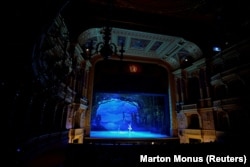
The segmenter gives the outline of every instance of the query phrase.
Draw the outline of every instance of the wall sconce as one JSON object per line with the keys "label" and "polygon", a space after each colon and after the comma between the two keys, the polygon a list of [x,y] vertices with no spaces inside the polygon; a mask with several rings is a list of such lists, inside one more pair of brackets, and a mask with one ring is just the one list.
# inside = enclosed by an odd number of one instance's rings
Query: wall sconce
{"label": "wall sconce", "polygon": [[91,40],[92,41],[88,42],[83,46],[82,47],[83,52],[82,55],[85,60],[90,60],[92,56],[93,45],[93,41]]}

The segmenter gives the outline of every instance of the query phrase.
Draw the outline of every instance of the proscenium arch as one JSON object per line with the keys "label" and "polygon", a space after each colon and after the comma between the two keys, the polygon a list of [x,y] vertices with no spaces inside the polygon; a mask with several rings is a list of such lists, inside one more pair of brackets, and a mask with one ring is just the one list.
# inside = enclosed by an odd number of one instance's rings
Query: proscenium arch
{"label": "proscenium arch", "polygon": [[[181,63],[180,59],[184,57],[191,57],[193,61],[198,60],[203,54],[200,48],[194,43],[186,40],[181,37],[171,36],[138,31],[118,28],[119,27],[113,27],[110,41],[118,46],[118,51],[120,46],[120,40],[123,40],[124,46],[125,51],[123,61],[128,61],[146,63],[150,63],[157,64],[166,68],[168,74],[168,94],[170,117],[170,127],[169,131],[171,136],[178,136],[176,113],[176,103],[175,105],[176,99],[174,78],[172,74],[173,71],[181,67]],[[87,89],[86,97],[90,100],[89,109],[86,114],[86,134],[88,137],[90,130],[91,102],[92,97],[93,99],[94,79],[95,63],[103,59],[97,52],[91,56],[91,67],[88,73],[89,78],[88,79],[87,86],[86,91]],[[93,41],[94,47],[100,42],[103,41],[103,37],[100,33],[100,28],[91,28],[82,32],[78,37],[77,43],[78,41],[77,47],[80,52],[82,46],[83,46],[90,41]],[[119,60],[118,56],[110,58],[112,59]],[[139,45],[136,45],[138,41]]]}
{"label": "proscenium arch", "polygon": [[[167,96],[169,102],[168,103],[169,109],[168,107],[169,113],[169,126],[168,135],[173,136],[177,136],[178,134],[177,124],[175,104],[175,96],[174,89],[175,91],[174,84],[174,77],[172,73],[171,74],[171,69],[169,64],[165,62],[160,59],[144,58],[140,58],[132,56],[126,56],[122,61],[126,62],[134,62],[141,63],[154,64],[160,66],[165,69],[166,69],[168,75],[166,76],[167,78]],[[97,63],[103,60],[103,58],[99,55],[92,57],[94,58],[90,60],[92,65],[90,69],[89,69],[87,89],[88,90],[87,94],[87,98],[90,99],[89,103],[89,107],[86,113],[86,123],[85,121],[86,136],[90,136],[91,124],[92,101],[94,93],[94,86],[95,68]],[[121,61],[119,58],[114,57],[109,59],[114,60]]]}

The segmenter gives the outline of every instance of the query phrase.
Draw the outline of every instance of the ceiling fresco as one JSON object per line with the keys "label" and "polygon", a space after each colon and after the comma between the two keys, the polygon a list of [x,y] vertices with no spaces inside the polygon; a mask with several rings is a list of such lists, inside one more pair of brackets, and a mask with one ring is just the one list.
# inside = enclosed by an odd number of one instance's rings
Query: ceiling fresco
{"label": "ceiling fresco", "polygon": [[[191,56],[194,61],[202,57],[202,52],[200,48],[195,44],[180,37],[157,34],[124,29],[118,28],[112,28],[111,42],[117,45],[118,47],[121,46],[121,42],[124,42],[124,49],[125,51],[124,56],[128,55],[133,56],[146,57],[150,58],[161,59],[169,63],[173,70],[174,70],[180,67],[180,56]],[[91,28],[81,33],[78,39],[79,45],[81,46],[92,40],[95,48],[97,43],[103,42],[103,37],[100,33],[101,29],[99,28]]]}

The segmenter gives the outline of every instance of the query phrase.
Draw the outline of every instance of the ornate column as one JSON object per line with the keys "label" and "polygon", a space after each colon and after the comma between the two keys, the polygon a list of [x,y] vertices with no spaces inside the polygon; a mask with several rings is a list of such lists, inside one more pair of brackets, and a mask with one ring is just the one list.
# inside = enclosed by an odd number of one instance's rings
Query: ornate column
{"label": "ornate column", "polygon": [[87,97],[88,91],[87,93],[88,88],[89,76],[89,71],[91,66],[92,68],[92,65],[90,61],[91,60],[86,60],[85,63],[84,79],[83,86],[83,94],[82,92],[83,97]]}
{"label": "ornate column", "polygon": [[205,80],[204,79],[205,83],[205,84],[207,96],[206,98],[210,98],[210,90],[208,82],[210,79],[211,78],[207,78],[210,76],[207,76],[207,69],[205,66],[204,70],[204,74],[205,78],[204,76]]}
{"label": "ornate column", "polygon": [[180,82],[181,94],[181,102],[184,104],[186,102],[187,98],[187,87],[186,76],[185,71],[182,71]]}
{"label": "ornate column", "polygon": [[176,98],[176,102],[179,103],[180,99],[180,95],[179,97],[180,93],[179,80],[179,78],[175,77],[175,86]]}

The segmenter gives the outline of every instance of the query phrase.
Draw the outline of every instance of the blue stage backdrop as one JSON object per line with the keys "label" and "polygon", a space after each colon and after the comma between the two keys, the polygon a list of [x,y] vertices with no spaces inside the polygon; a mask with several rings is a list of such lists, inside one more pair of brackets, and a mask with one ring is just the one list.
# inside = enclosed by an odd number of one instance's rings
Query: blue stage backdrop
{"label": "blue stage backdrop", "polygon": [[91,117],[91,126],[90,137],[95,138],[163,138],[168,137],[169,127],[170,125],[168,95],[156,94],[132,93],[110,93],[96,92],[94,94],[92,110]]}

